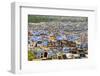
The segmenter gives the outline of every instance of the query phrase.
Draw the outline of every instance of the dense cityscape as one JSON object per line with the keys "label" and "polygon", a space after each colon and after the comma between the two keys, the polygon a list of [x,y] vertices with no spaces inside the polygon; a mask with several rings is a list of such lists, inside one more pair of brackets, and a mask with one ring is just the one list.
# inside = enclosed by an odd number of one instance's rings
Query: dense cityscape
{"label": "dense cityscape", "polygon": [[58,60],[67,59],[79,59],[88,58],[88,18],[86,17],[82,17],[66,16],[49,16],[29,15],[28,18],[28,59],[29,61],[38,60],[49,60],[60,59]]}

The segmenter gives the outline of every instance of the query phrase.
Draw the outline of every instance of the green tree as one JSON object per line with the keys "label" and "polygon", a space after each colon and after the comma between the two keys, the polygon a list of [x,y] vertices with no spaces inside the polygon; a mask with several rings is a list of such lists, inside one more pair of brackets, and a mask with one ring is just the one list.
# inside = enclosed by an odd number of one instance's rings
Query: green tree
{"label": "green tree", "polygon": [[35,59],[35,55],[32,51],[28,51],[28,60],[31,61],[34,59]]}

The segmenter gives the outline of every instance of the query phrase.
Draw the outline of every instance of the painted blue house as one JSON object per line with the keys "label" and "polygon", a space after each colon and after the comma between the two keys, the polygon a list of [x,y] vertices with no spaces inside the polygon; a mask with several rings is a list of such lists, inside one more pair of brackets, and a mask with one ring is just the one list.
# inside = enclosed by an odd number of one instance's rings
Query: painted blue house
{"label": "painted blue house", "polygon": [[64,53],[68,53],[70,50],[70,48],[68,47],[63,47],[63,51]]}

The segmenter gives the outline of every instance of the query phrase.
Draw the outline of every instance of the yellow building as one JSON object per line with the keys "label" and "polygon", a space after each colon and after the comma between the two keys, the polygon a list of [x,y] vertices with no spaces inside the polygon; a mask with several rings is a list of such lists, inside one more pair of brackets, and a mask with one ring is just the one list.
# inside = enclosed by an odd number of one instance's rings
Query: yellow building
{"label": "yellow building", "polygon": [[54,36],[50,36],[49,39],[51,41],[55,41],[56,39],[56,37]]}

